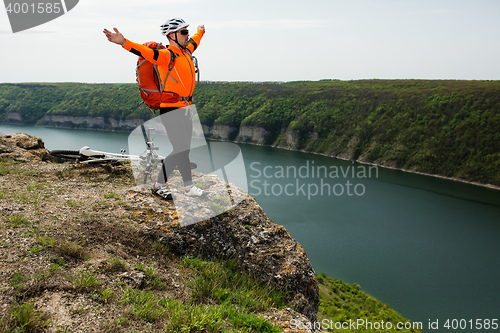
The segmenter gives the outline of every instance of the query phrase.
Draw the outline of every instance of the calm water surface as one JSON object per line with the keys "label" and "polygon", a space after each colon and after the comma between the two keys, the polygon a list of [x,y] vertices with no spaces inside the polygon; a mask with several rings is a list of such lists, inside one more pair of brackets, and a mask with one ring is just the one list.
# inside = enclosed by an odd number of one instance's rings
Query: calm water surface
{"label": "calm water surface", "polygon": [[[425,332],[429,321],[439,319],[441,325],[447,319],[500,319],[500,241],[500,191],[446,180],[367,166],[316,155],[257,146],[240,145],[245,160],[248,190],[275,222],[285,226],[304,247],[317,273],[324,273],[347,282],[360,284],[364,290],[414,321],[423,321]],[[0,133],[24,132],[43,138],[48,149],[77,149],[86,145],[96,149],[118,152],[127,146],[128,133],[86,131],[0,125]]]}

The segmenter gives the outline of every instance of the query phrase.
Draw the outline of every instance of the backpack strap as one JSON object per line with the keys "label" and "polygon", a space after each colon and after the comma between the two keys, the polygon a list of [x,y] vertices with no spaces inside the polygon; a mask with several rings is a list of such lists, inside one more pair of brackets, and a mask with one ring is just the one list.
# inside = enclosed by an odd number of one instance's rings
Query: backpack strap
{"label": "backpack strap", "polygon": [[136,78],[139,85],[140,87],[141,83],[141,82],[139,74],[139,67],[144,64],[147,60],[143,59],[140,63],[138,61],[136,68]]}
{"label": "backpack strap", "polygon": [[[197,59],[188,48],[183,49],[188,52],[189,56],[190,56],[195,68],[195,72],[197,75],[196,81],[199,82],[200,78],[200,73]],[[195,47],[194,48],[195,51],[197,47],[197,44],[191,39],[192,42]]]}
{"label": "backpack strap", "polygon": [[[160,92],[164,92],[163,91],[166,86],[167,80],[174,66],[175,61],[175,57],[176,57],[173,51],[167,48],[170,54],[170,62],[168,71],[164,81],[162,85],[160,77],[158,81],[159,83],[160,81]],[[158,76],[159,78],[159,73],[157,69],[157,67],[155,64],[155,69]]]}

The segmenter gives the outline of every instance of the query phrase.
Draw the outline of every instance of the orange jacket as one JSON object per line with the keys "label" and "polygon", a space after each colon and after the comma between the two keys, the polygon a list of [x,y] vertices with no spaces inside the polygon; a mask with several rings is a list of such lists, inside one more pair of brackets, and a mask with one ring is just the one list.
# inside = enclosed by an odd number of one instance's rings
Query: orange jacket
{"label": "orange jacket", "polygon": [[[174,66],[169,75],[164,91],[177,93],[180,97],[192,97],[196,83],[195,67],[192,59],[189,53],[169,44],[168,48],[176,55]],[[156,51],[144,45],[132,42],[126,39],[126,44],[122,47],[138,56],[140,56],[159,67],[158,68],[162,82],[163,83],[167,74],[171,58],[169,50],[160,50]],[[204,30],[198,30],[196,34],[192,36],[186,48],[192,53],[196,50],[204,34]],[[176,103],[162,103],[160,107],[186,107],[186,101],[180,101]],[[193,103],[189,100],[188,104]]]}

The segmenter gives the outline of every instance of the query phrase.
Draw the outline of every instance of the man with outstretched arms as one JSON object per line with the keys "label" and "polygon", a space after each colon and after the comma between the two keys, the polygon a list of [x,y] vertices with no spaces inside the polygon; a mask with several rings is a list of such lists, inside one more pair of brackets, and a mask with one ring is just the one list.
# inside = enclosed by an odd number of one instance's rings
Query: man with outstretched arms
{"label": "man with outstretched arms", "polygon": [[[189,38],[188,24],[180,18],[175,18],[167,21],[160,26],[161,32],[169,41],[168,50],[155,50],[141,44],[135,43],[127,39],[114,27],[114,32],[104,29],[104,33],[110,42],[112,42],[158,66],[158,70],[163,83],[167,77],[164,91],[177,94],[180,98],[172,102],[162,102],[160,106],[160,113],[162,122],[166,129],[168,137],[173,147],[173,151],[164,159],[163,172],[160,172],[157,182],[153,186],[153,191],[165,199],[171,199],[172,195],[166,184],[168,175],[176,168],[180,171],[185,186],[186,196],[201,196],[206,193],[192,184],[191,166],[189,155],[193,126],[189,107],[192,103],[192,98],[196,82],[196,68],[192,54],[198,47],[205,32],[205,25],[200,25],[195,35]],[[172,58],[170,51],[174,54],[174,66],[170,68]]]}

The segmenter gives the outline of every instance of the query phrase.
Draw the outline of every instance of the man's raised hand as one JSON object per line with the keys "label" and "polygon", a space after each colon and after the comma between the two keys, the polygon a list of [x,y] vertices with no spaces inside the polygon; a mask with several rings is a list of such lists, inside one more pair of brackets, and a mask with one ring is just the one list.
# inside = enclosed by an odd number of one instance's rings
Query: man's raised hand
{"label": "man's raised hand", "polygon": [[125,44],[125,39],[123,35],[119,32],[117,28],[113,28],[114,32],[114,33],[106,29],[103,30],[103,32],[106,36],[109,41],[119,45],[124,46]]}

